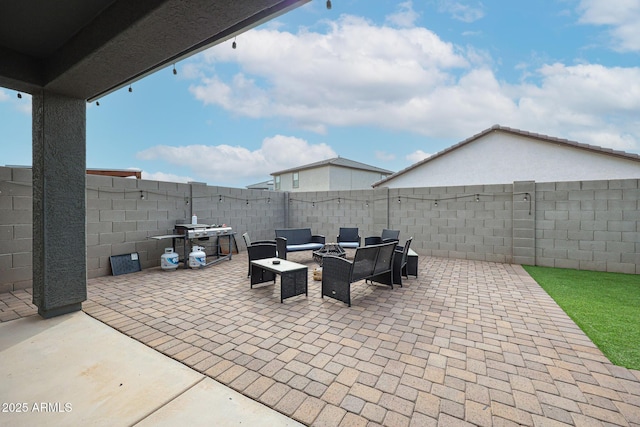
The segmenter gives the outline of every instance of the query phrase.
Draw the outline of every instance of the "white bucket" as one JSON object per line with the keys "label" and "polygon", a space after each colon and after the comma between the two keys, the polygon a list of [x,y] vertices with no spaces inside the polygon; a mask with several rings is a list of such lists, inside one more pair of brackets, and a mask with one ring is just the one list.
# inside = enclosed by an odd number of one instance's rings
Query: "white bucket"
{"label": "white bucket", "polygon": [[189,255],[189,266],[192,268],[198,268],[206,266],[206,255],[203,247],[197,246],[193,246],[192,251]]}
{"label": "white bucket", "polygon": [[161,257],[161,269],[169,271],[178,269],[179,259],[179,255],[174,252],[173,248],[165,248],[165,253]]}

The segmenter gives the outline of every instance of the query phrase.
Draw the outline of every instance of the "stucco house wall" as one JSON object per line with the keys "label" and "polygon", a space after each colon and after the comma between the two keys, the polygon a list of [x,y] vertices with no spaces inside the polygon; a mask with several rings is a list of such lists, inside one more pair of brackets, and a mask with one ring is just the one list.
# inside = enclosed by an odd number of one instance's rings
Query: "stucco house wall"
{"label": "stucco house wall", "polygon": [[[303,189],[314,189],[308,191],[324,191],[328,190],[328,184],[330,181],[330,171],[328,167],[323,167],[325,168],[310,169],[299,171],[299,184],[298,188],[292,188],[291,191],[293,192],[306,191]],[[290,184],[292,181],[290,178]]]}
{"label": "stucco house wall", "polygon": [[287,172],[280,175],[280,187],[277,191],[297,192],[302,191],[326,191],[329,186],[329,172],[328,168],[317,168],[298,171],[298,177],[299,183],[298,188],[293,188],[293,176],[294,172]]}
{"label": "stucco house wall", "polygon": [[[370,189],[372,184],[384,177],[378,172],[359,170],[355,170],[347,168],[334,166],[329,166],[330,174],[330,188],[324,190],[335,190]],[[313,192],[318,190],[309,190]]]}
{"label": "stucco house wall", "polygon": [[465,185],[500,184],[523,181],[547,182],[593,180],[628,179],[640,178],[640,157],[633,155],[615,153],[610,150],[585,145],[501,127],[495,127],[446,150],[393,175],[386,180],[376,183],[376,187],[400,188]]}
{"label": "stucco house wall", "polygon": [[[298,192],[315,191],[328,191],[349,190],[370,189],[374,183],[393,173],[387,170],[342,158],[334,158],[277,172],[271,173],[274,177],[276,191]],[[298,172],[298,187],[293,187],[293,174]],[[279,177],[281,186],[276,185]]]}

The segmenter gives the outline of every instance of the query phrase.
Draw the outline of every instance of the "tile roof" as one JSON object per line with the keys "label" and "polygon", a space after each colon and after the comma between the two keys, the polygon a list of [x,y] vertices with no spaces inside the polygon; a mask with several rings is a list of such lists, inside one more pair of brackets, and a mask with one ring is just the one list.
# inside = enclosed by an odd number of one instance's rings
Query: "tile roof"
{"label": "tile roof", "polygon": [[423,165],[431,161],[479,139],[492,132],[502,132],[535,139],[545,142],[578,149],[585,150],[600,154],[613,156],[629,160],[640,162],[640,155],[593,145],[586,144],[561,138],[530,132],[503,126],[496,125],[466,139],[410,166],[387,177],[373,184],[373,188]]}

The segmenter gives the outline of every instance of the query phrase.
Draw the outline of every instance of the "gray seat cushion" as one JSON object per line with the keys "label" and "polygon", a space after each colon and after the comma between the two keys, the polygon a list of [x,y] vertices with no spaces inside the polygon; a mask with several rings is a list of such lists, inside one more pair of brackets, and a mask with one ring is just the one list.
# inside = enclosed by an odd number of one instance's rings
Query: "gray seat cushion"
{"label": "gray seat cushion", "polygon": [[287,244],[287,251],[293,252],[294,251],[316,250],[317,250],[321,249],[324,245],[320,243],[307,243],[303,244],[293,245]]}
{"label": "gray seat cushion", "polygon": [[339,244],[341,247],[348,248],[357,248],[359,247],[359,243],[357,242],[339,242]]}

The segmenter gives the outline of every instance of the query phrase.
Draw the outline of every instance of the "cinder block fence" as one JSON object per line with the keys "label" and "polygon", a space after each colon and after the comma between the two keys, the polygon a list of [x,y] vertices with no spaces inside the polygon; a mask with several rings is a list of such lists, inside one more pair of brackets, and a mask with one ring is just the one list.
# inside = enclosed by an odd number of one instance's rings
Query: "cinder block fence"
{"label": "cinder block fence", "polygon": [[[421,255],[471,259],[498,262],[640,274],[640,191],[638,179],[623,180],[538,183],[531,181],[497,185],[489,185],[294,193],[274,192],[213,186],[197,183],[184,184],[91,175],[86,176],[87,233],[87,268],[89,278],[110,274],[109,256],[138,252],[143,269],[158,266],[165,246],[171,241],[156,241],[148,237],[172,233],[175,224],[189,220],[194,213],[202,224],[228,224],[238,233],[238,244],[242,247],[241,234],[248,231],[254,240],[274,238],[274,229],[285,227],[311,227],[315,234],[324,234],[328,241],[335,240],[339,227],[358,227],[362,237],[379,234],[383,228],[400,229],[401,240],[413,236],[412,248]],[[0,293],[32,286],[32,193],[30,169],[0,167]]]}

